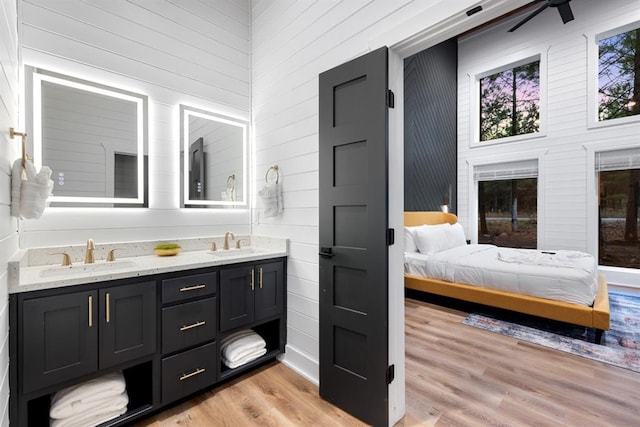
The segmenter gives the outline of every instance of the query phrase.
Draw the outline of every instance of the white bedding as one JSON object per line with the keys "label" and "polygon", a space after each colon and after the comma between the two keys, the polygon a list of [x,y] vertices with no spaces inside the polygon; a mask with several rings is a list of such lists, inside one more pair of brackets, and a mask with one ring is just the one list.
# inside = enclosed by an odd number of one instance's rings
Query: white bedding
{"label": "white bedding", "polygon": [[597,265],[594,257],[585,253],[573,251],[557,251],[546,253],[536,250],[505,248],[492,245],[465,245],[428,255],[417,252],[405,252],[405,273],[414,275],[528,295],[588,306],[592,305],[597,292]]}

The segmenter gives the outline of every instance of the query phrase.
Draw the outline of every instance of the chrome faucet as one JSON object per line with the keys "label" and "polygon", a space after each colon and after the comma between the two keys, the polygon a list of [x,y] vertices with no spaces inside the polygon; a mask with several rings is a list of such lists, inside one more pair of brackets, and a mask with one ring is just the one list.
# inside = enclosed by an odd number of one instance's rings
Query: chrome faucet
{"label": "chrome faucet", "polygon": [[85,259],[85,264],[90,264],[95,262],[94,254],[95,246],[93,239],[88,239],[87,241]]}
{"label": "chrome faucet", "polygon": [[229,243],[228,239],[230,235],[233,241],[235,238],[234,234],[231,232],[226,232],[225,234],[223,248],[225,250],[229,250]]}

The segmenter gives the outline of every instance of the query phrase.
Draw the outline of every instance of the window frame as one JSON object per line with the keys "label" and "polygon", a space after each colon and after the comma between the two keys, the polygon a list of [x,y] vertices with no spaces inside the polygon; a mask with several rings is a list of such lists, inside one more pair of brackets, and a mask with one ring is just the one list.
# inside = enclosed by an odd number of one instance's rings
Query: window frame
{"label": "window frame", "polygon": [[[615,143],[609,141],[583,145],[586,152],[587,188],[587,249],[597,260],[599,259],[598,212],[598,195],[599,191],[598,180],[595,161],[596,157],[596,153],[600,153],[628,149],[640,149],[640,144],[629,137],[627,141]],[[607,275],[607,278],[610,283],[623,283],[628,284],[634,287],[640,287],[640,269],[636,269],[625,267],[618,267],[598,265],[598,271]]]}
{"label": "window frame", "polygon": [[[485,147],[499,144],[519,142],[546,137],[547,133],[547,54],[536,50],[531,49],[518,52],[518,57],[511,60],[497,64],[487,64],[486,68],[467,75],[469,79],[470,113],[470,124],[471,128],[469,144],[470,148]],[[517,135],[485,141],[480,141],[480,116],[481,112],[480,103],[480,80],[487,76],[533,62],[539,61],[539,81],[540,99],[539,101],[540,123],[538,132]]]}
{"label": "window frame", "polygon": [[587,41],[587,89],[588,93],[587,100],[587,129],[596,129],[631,124],[640,122],[640,114],[601,121],[599,119],[599,104],[598,100],[599,86],[599,49],[598,42],[609,37],[632,30],[640,28],[640,20],[631,21],[627,21],[615,26],[612,30],[610,26],[598,28],[592,32],[584,35]]}
{"label": "window frame", "polygon": [[475,178],[475,168],[514,162],[518,162],[537,161],[538,169],[537,180],[538,178],[537,193],[537,245],[538,249],[544,248],[544,242],[545,218],[544,214],[545,200],[545,186],[544,182],[545,174],[545,164],[544,157],[547,150],[536,150],[520,153],[478,158],[467,161],[468,175],[468,189],[470,197],[468,208],[468,214],[469,222],[467,235],[474,244],[478,244],[478,211],[479,189],[478,182]]}

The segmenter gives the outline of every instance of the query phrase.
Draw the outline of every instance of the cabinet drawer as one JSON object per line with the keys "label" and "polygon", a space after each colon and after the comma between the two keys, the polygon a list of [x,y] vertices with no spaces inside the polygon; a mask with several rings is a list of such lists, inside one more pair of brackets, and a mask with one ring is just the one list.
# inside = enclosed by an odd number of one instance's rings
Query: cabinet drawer
{"label": "cabinet drawer", "polygon": [[211,385],[215,383],[217,362],[216,351],[216,345],[215,342],[163,359],[162,362],[162,400],[163,404],[167,404]]}
{"label": "cabinet drawer", "polygon": [[162,280],[162,301],[164,304],[181,301],[197,297],[212,295],[216,293],[217,277],[217,272],[202,274],[192,275]]}
{"label": "cabinet drawer", "polygon": [[163,354],[165,354],[211,340],[215,338],[217,313],[216,304],[216,297],[212,297],[196,301],[181,304],[162,309],[162,346]]}

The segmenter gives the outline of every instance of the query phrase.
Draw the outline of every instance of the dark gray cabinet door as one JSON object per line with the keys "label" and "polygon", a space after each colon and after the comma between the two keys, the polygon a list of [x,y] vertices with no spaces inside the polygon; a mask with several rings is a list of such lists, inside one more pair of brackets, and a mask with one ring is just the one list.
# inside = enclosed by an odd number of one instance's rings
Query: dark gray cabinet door
{"label": "dark gray cabinet door", "polygon": [[257,265],[254,270],[257,281],[255,285],[255,320],[259,320],[280,314],[283,310],[284,294],[284,266],[283,262],[272,262]]}
{"label": "dark gray cabinet door", "polygon": [[100,343],[99,365],[101,369],[154,353],[156,349],[156,300],[155,281],[136,284],[107,288],[99,290]]}
{"label": "dark gray cabinet door", "polygon": [[242,266],[238,267],[224,269],[220,271],[220,327],[221,331],[225,331],[251,323],[254,319],[254,291],[256,284],[255,272],[252,266]]}
{"label": "dark gray cabinet door", "polygon": [[319,235],[320,257],[319,261],[320,301],[320,396],[371,425],[388,425],[388,251],[387,108],[387,48],[382,48],[319,75]]}
{"label": "dark gray cabinet door", "polygon": [[97,370],[97,343],[98,335],[97,312],[97,291],[88,291],[56,296],[36,298],[24,301],[21,318],[23,331],[22,338],[22,363],[21,367],[23,384],[22,392],[26,393],[90,373]]}

